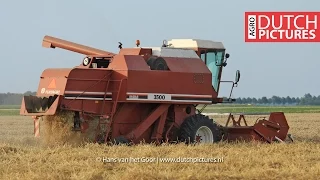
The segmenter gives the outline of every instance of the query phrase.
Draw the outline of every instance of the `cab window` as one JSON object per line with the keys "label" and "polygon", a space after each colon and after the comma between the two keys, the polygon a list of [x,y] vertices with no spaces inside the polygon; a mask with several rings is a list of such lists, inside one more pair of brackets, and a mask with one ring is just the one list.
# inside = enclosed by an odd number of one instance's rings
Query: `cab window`
{"label": "cab window", "polygon": [[224,52],[222,51],[210,50],[208,51],[202,51],[201,54],[200,58],[204,61],[210,71],[211,71],[212,75],[212,84],[213,88],[217,91],[219,86],[219,81],[218,76],[220,72],[220,68],[223,62]]}

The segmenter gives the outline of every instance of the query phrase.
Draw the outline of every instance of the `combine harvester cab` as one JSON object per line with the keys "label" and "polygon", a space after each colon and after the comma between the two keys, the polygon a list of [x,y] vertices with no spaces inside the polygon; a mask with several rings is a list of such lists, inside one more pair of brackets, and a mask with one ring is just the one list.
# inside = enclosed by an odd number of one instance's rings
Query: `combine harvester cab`
{"label": "combine harvester cab", "polygon": [[[264,119],[258,121],[252,126],[248,126],[243,115],[239,116],[244,119],[244,126],[240,124],[240,118],[237,122],[231,113],[225,128],[201,113],[207,105],[222,103],[231,103],[236,100],[231,98],[233,88],[237,87],[241,72],[237,70],[235,81],[221,81],[222,69],[227,65],[229,55],[221,42],[192,39],[174,39],[168,42],[164,41],[162,47],[151,47],[141,48],[139,39],[135,48],[122,48],[121,42],[119,46],[120,52],[116,54],[67,41],[48,36],[44,36],[43,47],[53,48],[57,47],[86,55],[80,65],[74,68],[58,69],[47,69],[42,72],[36,96],[24,96],[20,112],[21,115],[33,116],[36,121],[41,116],[57,115],[61,111],[65,110],[73,113],[73,130],[84,132],[95,131],[94,141],[101,143],[114,142],[118,143],[163,142],[187,141],[191,143],[212,143],[224,140],[230,141],[239,140],[256,140],[270,143],[276,140],[284,141],[287,135],[289,127],[283,113],[271,113],[269,120]],[[232,83],[230,97],[226,100],[218,96],[221,82]],[[231,119],[234,126],[228,126]],[[203,105],[202,109],[197,109],[198,105]]]}

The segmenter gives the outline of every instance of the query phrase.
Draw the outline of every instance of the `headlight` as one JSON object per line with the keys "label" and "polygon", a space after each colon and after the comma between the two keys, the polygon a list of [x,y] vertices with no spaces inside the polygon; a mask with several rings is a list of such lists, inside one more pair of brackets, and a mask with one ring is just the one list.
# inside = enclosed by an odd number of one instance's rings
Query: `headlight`
{"label": "headlight", "polygon": [[90,59],[91,58],[88,57],[84,58],[83,63],[84,66],[86,66],[90,64]]}

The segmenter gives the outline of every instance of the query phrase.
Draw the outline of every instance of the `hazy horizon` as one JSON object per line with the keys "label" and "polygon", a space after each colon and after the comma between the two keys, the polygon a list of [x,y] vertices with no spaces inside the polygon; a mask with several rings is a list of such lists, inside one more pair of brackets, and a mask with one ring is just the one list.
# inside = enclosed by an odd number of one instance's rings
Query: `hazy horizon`
{"label": "hazy horizon", "polygon": [[[241,70],[241,78],[238,87],[234,89],[234,97],[270,97],[274,95],[279,96],[301,97],[305,94],[320,95],[320,83],[315,83],[320,62],[316,57],[320,57],[319,43],[244,43],[244,12],[249,11],[317,11],[320,6],[320,1],[311,0],[301,1],[278,1],[274,0],[257,2],[252,0],[243,1],[189,1],[148,1],[144,0],[126,3],[118,1],[111,2],[99,1],[89,1],[79,0],[76,5],[73,1],[19,1],[1,1],[0,12],[1,23],[0,36],[0,46],[2,54],[2,66],[0,66],[0,76],[7,78],[1,81],[0,92],[22,93],[37,90],[40,76],[43,70],[47,68],[71,68],[81,63],[83,55],[59,49],[46,49],[41,46],[42,40],[45,35],[53,36],[82,44],[117,53],[118,41],[122,42],[124,47],[134,47],[136,38],[141,41],[141,46],[161,46],[163,39],[186,38],[206,39],[223,42],[230,56],[228,64],[224,70],[222,80],[234,80],[236,70]],[[230,92],[230,84],[224,84],[221,89],[220,96],[227,96]]]}

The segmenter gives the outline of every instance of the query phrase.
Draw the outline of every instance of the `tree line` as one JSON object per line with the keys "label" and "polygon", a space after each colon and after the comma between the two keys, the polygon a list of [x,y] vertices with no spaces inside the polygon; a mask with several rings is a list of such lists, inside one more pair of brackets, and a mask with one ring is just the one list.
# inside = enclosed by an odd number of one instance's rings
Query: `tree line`
{"label": "tree line", "polygon": [[320,105],[320,95],[318,96],[314,96],[309,93],[308,93],[301,97],[289,97],[291,96],[284,97],[274,96],[267,98],[269,97],[253,98],[248,97],[246,98],[237,98],[235,103],[238,104],[248,104],[267,105]]}
{"label": "tree line", "polygon": [[[309,93],[308,93],[301,97],[288,97],[290,96],[284,97],[275,96],[269,97],[270,98],[264,96],[260,98],[248,97],[237,98],[235,104],[246,104],[267,105],[320,105],[320,95],[318,96],[314,96]],[[36,93],[37,92],[28,91],[24,93],[9,93],[11,92],[5,93],[0,93],[0,105],[20,105],[22,100],[23,95],[24,96],[31,95],[35,95]]]}
{"label": "tree line", "polygon": [[11,92],[5,93],[0,93],[0,105],[19,105],[23,102],[22,101],[23,96],[34,95],[36,95],[36,92],[26,91],[28,92],[22,93],[24,94],[20,93],[9,93]]}

